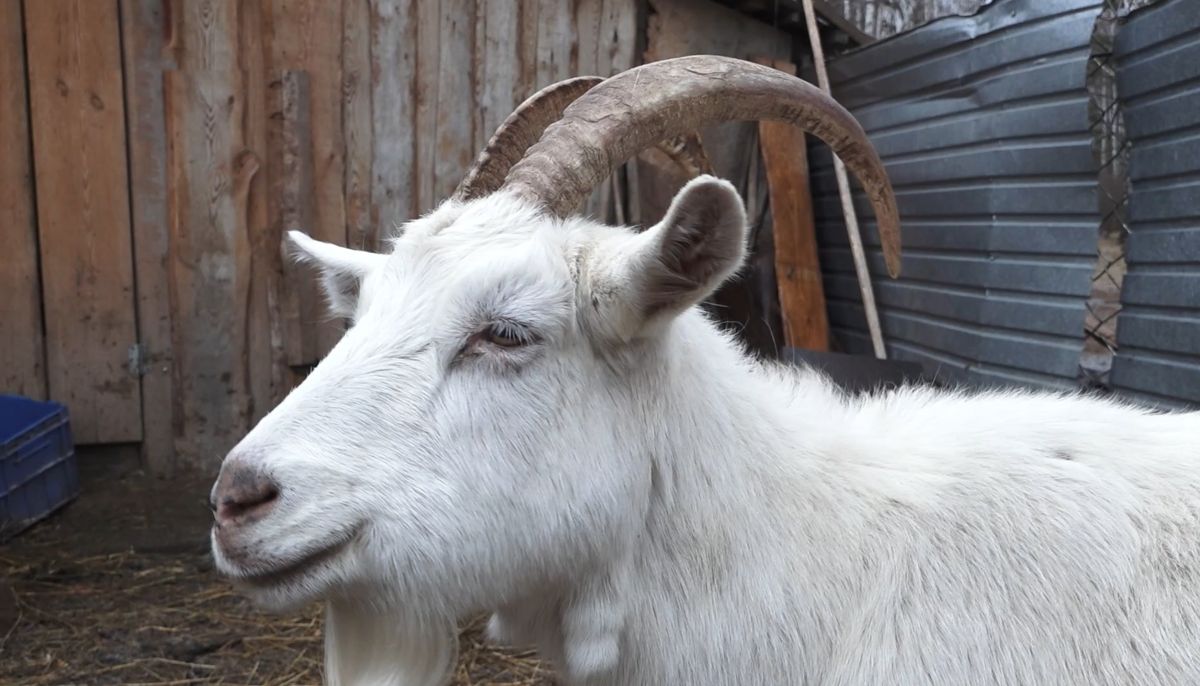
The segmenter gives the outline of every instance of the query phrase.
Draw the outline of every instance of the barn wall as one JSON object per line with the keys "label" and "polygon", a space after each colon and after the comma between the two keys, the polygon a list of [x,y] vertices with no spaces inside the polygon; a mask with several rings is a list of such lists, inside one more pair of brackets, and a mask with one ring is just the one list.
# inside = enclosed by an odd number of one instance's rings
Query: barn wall
{"label": "barn wall", "polygon": [[[691,52],[788,57],[792,38],[707,0],[571,0],[7,0],[0,0],[0,78],[0,142],[6,153],[0,161],[0,235],[10,257],[0,275],[0,391],[65,401],[80,443],[140,443],[148,466],[165,473],[182,464],[210,467],[297,383],[338,340],[343,324],[328,319],[312,272],[283,259],[281,237],[292,228],[337,244],[374,249],[392,226],[429,210],[449,194],[497,125],[527,96],[550,82],[581,74],[611,75],[642,62]],[[605,221],[652,223],[683,179],[656,175],[652,165],[629,164],[590,198],[586,210]],[[747,183],[754,126],[734,125],[708,132],[719,171]],[[773,350],[772,325],[766,324],[760,348]],[[773,281],[760,275],[756,291],[773,292]]]}
{"label": "barn wall", "polygon": [[[945,19],[852,53],[829,66],[834,94],[856,114],[881,153],[896,188],[904,235],[903,276],[895,281],[885,278],[873,217],[860,191],[857,195],[885,337],[892,357],[926,362],[951,379],[976,383],[1014,383],[1074,387],[1081,347],[1085,301],[1095,260],[1099,216],[1085,82],[1089,39],[1098,8],[1093,0],[1013,0],[992,5],[974,17]],[[870,349],[827,148],[813,157],[814,202],[818,220],[831,323],[836,339],[849,351],[869,353]]]}
{"label": "barn wall", "polygon": [[[286,393],[339,338],[342,326],[326,317],[312,274],[282,259],[282,232],[294,228],[335,243],[373,249],[393,225],[429,210],[448,195],[499,122],[534,89],[577,73],[607,75],[637,64],[644,29],[638,0],[344,0],[0,0],[0,125],[0,235],[10,258],[0,275],[0,391],[65,401],[79,443],[142,442],[147,464],[166,472],[179,463],[211,465]],[[596,193],[588,207],[607,218],[615,214],[611,185]]]}
{"label": "barn wall", "polygon": [[1118,349],[1113,362],[1111,381],[1121,391],[1161,405],[1200,404],[1200,119],[1200,45],[1195,38],[1200,30],[1200,4],[1190,0],[1171,0],[1133,14],[1119,30],[1116,45],[1118,88],[1131,153],[1129,170],[1131,189],[1126,259],[1127,269],[1121,296],[1123,307],[1117,319]]}

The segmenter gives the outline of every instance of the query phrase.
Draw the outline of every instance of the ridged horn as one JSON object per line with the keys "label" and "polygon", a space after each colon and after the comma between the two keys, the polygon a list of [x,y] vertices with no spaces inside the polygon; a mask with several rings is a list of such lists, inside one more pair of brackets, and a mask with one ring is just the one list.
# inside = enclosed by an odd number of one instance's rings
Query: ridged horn
{"label": "ridged horn", "polygon": [[860,125],[850,113],[822,91],[800,79],[773,68],[733,58],[703,55],[654,62],[621,73],[600,83],[566,107],[561,118],[550,126],[510,171],[501,188],[540,205],[556,216],[564,217],[573,212],[594,187],[622,163],[650,145],[721,122],[741,120],[776,120],[788,122],[825,141],[862,183],[874,209],[888,272],[894,277],[900,273],[899,217],[892,188],[882,163]]}
{"label": "ridged horn", "polygon": [[560,119],[565,108],[588,90],[604,80],[600,77],[582,76],[561,81],[539,90],[517,107],[500,125],[456,189],[452,197],[462,202],[490,194],[501,186],[512,166],[520,160],[530,146],[536,142],[548,126]]}

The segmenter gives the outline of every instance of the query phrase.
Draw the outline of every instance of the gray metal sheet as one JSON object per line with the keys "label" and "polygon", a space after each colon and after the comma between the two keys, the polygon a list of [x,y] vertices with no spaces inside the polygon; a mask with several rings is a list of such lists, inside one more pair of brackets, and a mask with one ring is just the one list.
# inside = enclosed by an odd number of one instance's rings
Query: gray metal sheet
{"label": "gray metal sheet", "polygon": [[[878,283],[875,293],[877,303],[886,308],[930,315],[945,320],[962,322],[982,327],[1006,328],[1054,334],[1065,337],[1076,336],[1082,323],[1077,299],[1044,294],[997,291],[985,292],[974,289],[903,280]],[[831,297],[851,302],[857,298],[858,283],[852,276],[840,275],[829,279],[827,294]],[[862,316],[856,303],[852,308],[855,317],[847,324],[854,325]]]}
{"label": "gray metal sheet", "polygon": [[1148,143],[1156,137],[1161,137],[1188,126],[1189,120],[1188,113],[1200,111],[1200,91],[1185,84],[1181,84],[1174,89],[1152,93],[1139,100],[1126,100],[1123,107],[1126,120],[1127,134],[1132,138],[1136,138]]}
{"label": "gray metal sheet", "polygon": [[[971,384],[1030,384],[1071,388],[1075,384],[1098,227],[1098,200],[1085,86],[1090,35],[1099,6],[1098,0],[1009,0],[992,4],[976,16],[941,20],[842,57],[829,66],[834,94],[864,125],[894,179],[904,232],[904,275],[898,282],[885,278],[873,216],[860,190],[855,194],[889,350],[898,359],[921,361],[939,368],[944,377]],[[814,198],[832,329],[838,341],[851,352],[870,352],[870,348],[827,148],[814,146],[812,157]]]}
{"label": "gray metal sheet", "polygon": [[1123,309],[1118,320],[1118,349],[1111,375],[1113,385],[1131,396],[1169,406],[1200,404],[1200,40],[1200,3],[1195,0],[1168,0],[1132,14],[1117,33],[1118,87],[1131,148],[1130,169],[1131,195],[1129,213],[1131,232],[1127,242],[1127,271],[1122,292]]}

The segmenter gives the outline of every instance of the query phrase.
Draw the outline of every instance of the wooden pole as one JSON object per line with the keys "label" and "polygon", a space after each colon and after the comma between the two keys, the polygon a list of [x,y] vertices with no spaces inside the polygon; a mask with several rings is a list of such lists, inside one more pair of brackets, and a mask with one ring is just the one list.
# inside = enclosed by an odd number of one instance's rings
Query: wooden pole
{"label": "wooden pole", "polygon": [[[842,161],[834,155],[835,172],[848,235],[875,356],[879,359],[886,359],[886,351],[883,341],[879,318],[855,209],[852,201],[847,173]],[[816,21],[812,0],[803,0],[805,17],[808,34],[813,52],[819,87],[828,94],[831,94],[821,41]]]}

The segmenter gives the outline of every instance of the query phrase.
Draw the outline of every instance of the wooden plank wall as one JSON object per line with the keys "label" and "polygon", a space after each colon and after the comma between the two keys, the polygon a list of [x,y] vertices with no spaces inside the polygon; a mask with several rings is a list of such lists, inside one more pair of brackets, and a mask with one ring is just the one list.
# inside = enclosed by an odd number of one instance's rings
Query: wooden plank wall
{"label": "wooden plank wall", "polygon": [[[498,124],[528,95],[553,81],[581,74],[609,75],[644,61],[691,53],[789,57],[790,37],[707,0],[343,0],[0,0],[0,142],[7,153],[0,162],[0,238],[12,249],[0,278],[1,361],[0,390],[66,401],[79,443],[141,442],[146,464],[162,473],[182,463],[210,467],[336,343],[344,325],[327,317],[312,273],[283,259],[283,231],[294,228],[331,242],[374,250],[397,224],[428,211],[448,195]],[[682,181],[643,161],[628,165],[593,194],[586,210],[607,221],[654,223]],[[704,132],[717,172],[740,183],[755,208],[765,201],[765,183],[758,179],[753,126],[731,125]],[[752,306],[745,287],[724,302],[738,313]],[[770,341],[771,323],[748,322],[750,335]]]}
{"label": "wooden plank wall", "polygon": [[[555,80],[581,74],[609,75],[639,62],[639,0],[101,0],[0,0],[0,149],[0,239],[8,249],[0,280],[0,390],[65,401],[80,443],[141,441],[147,465],[166,473],[182,463],[210,467],[337,341],[343,325],[326,317],[312,273],[284,261],[280,244],[284,229],[297,228],[324,240],[373,250],[395,225],[433,208],[451,191],[499,122],[529,94]],[[606,217],[618,213],[610,187],[596,193],[590,207]]]}

